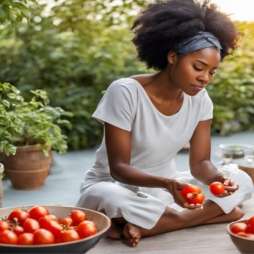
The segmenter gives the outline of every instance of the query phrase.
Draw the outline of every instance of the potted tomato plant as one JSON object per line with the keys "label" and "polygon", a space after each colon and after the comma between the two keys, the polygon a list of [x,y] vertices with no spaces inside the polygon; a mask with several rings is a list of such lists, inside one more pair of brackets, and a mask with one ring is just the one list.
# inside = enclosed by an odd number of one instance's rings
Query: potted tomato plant
{"label": "potted tomato plant", "polygon": [[4,165],[6,174],[10,179],[14,187],[20,189],[32,189],[41,186],[48,175],[49,170],[52,160],[52,150],[64,153],[67,148],[66,137],[61,130],[61,125],[69,125],[69,121],[61,118],[68,114],[62,109],[58,107],[53,107],[49,105],[48,97],[46,92],[42,90],[36,90],[30,91],[30,96],[27,100],[22,96],[21,92],[15,87],[9,83],[0,83],[0,123],[1,127],[0,134],[0,144],[1,160]]}

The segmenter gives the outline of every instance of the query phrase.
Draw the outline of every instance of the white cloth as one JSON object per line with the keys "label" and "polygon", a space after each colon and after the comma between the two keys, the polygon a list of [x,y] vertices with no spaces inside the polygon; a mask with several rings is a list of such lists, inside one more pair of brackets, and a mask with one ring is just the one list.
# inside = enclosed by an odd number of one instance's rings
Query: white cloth
{"label": "white cloth", "polygon": [[[213,104],[205,89],[194,96],[184,95],[183,103],[179,111],[175,114],[168,116],[160,112],[152,102],[141,84],[133,78],[123,78],[113,82],[106,91],[93,115],[94,118],[103,123],[107,122],[117,127],[131,132],[132,138],[131,165],[136,168],[146,173],[169,178],[177,178],[180,176],[176,169],[175,162],[175,157],[177,153],[190,139],[197,125],[201,121],[211,119],[213,112]],[[86,171],[84,180],[81,186],[81,195],[78,205],[97,210],[104,210],[110,218],[123,217],[128,221],[144,228],[152,228],[156,223],[168,205],[175,205],[172,196],[168,193],[160,189],[154,188],[144,188],[123,184],[114,180],[110,175],[104,136],[101,145],[96,152],[96,160],[93,168]],[[230,211],[234,208],[228,204],[227,208],[223,208],[224,211]],[[224,203],[218,202],[221,207]]]}

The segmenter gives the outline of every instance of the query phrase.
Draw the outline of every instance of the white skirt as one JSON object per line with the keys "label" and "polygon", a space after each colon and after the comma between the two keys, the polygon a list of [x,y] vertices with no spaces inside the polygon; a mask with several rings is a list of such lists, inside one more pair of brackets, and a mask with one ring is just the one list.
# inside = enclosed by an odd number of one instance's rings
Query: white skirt
{"label": "white skirt", "polygon": [[[77,205],[78,206],[105,212],[108,217],[113,218],[118,218],[122,217],[127,221],[138,226],[146,229],[150,229],[154,227],[168,206],[182,212],[183,208],[176,204],[171,194],[162,189],[156,188],[151,188],[135,187],[129,188],[129,186],[116,182],[101,181],[90,184],[88,188],[82,189],[81,195]],[[231,212],[235,207],[251,197],[253,190],[253,183],[250,177],[246,173],[241,170],[234,163],[229,165],[225,165],[221,170],[223,175],[231,179],[239,185],[239,189],[231,195],[223,198],[218,198],[211,194],[207,186],[194,179],[189,172],[180,172],[177,179],[183,182],[190,183],[200,186],[204,192],[206,199],[215,202],[226,214]]]}

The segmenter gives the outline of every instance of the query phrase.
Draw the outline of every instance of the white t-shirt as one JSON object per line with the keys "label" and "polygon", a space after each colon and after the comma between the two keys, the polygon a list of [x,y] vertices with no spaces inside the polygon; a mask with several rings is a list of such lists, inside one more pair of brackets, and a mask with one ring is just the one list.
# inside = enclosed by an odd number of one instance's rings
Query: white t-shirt
{"label": "white t-shirt", "polygon": [[[211,119],[213,116],[213,104],[206,90],[204,89],[194,96],[190,96],[184,93],[183,103],[179,111],[172,115],[168,116],[160,112],[154,105],[143,87],[139,82],[132,78],[122,78],[115,81],[109,86],[92,116],[102,123],[106,122],[117,127],[131,132],[132,142],[130,164],[137,169],[150,174],[167,177],[175,177],[177,174],[174,159],[177,153],[191,138],[196,127],[200,121]],[[104,136],[102,142],[96,153],[96,160],[94,166],[86,172],[85,180],[80,189],[84,189],[94,182],[103,181],[114,181],[110,174],[105,143],[105,138]],[[128,187],[132,189],[133,185]]]}

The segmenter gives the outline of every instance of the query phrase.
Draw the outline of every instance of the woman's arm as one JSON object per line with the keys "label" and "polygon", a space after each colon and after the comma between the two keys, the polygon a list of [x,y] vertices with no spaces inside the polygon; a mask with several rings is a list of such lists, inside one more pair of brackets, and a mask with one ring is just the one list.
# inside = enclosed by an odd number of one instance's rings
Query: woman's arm
{"label": "woman's arm", "polygon": [[131,132],[121,129],[107,123],[105,123],[105,135],[108,159],[109,163],[110,171],[112,177],[121,182],[132,185],[147,187],[152,187],[167,188],[171,181],[171,180],[166,178],[150,175],[143,172],[134,168],[134,167],[130,166],[131,148]]}
{"label": "woman's arm", "polygon": [[218,181],[223,182],[224,178],[210,160],[211,144],[211,120],[207,120],[205,121],[201,121],[196,128],[190,142],[190,166],[192,175],[197,179],[206,184],[209,184],[214,181]]}

